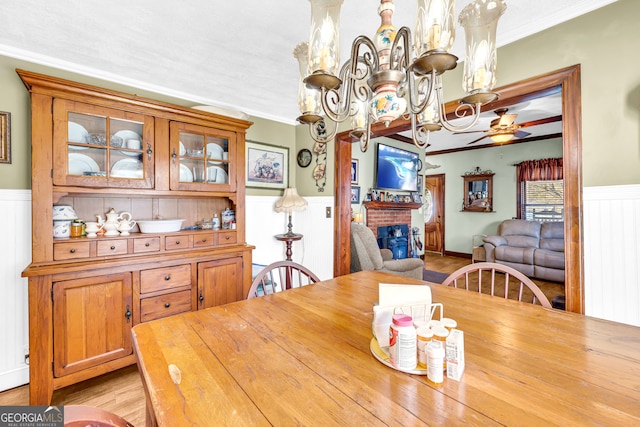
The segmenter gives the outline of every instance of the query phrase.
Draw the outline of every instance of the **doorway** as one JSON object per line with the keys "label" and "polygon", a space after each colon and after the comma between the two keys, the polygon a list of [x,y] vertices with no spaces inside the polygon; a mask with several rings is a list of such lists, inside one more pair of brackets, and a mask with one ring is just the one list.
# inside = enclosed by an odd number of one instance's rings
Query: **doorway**
{"label": "doorway", "polygon": [[[567,311],[584,314],[584,285],[582,203],[581,72],[580,64],[569,67],[494,89],[500,96],[498,100],[484,107],[491,109],[504,107],[527,100],[532,97],[537,97],[562,89],[562,132],[564,169],[565,219],[565,290]],[[334,241],[334,277],[350,273],[350,200],[351,154],[353,139],[348,130],[337,135],[335,139],[335,223],[336,237]],[[402,132],[410,127],[409,120],[396,120],[387,127],[380,122],[373,125],[371,131],[371,138]],[[447,116],[452,116],[459,104],[456,100],[445,105]]]}
{"label": "doorway", "polygon": [[424,252],[436,252],[444,255],[444,247],[445,217],[444,213],[445,177],[444,173],[436,175],[428,175],[424,177],[425,197],[423,207],[425,211],[424,236]]}

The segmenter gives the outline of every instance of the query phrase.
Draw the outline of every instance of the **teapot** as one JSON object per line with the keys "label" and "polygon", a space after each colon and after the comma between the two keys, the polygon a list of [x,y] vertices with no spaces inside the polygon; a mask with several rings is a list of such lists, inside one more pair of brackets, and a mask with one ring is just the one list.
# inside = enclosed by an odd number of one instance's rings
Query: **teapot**
{"label": "teapot", "polygon": [[[102,225],[105,232],[104,236],[108,237],[121,235],[118,229],[121,221],[131,222],[132,215],[127,212],[123,212],[119,214],[115,212],[115,208],[111,208],[110,210],[106,215],[106,221],[103,220],[101,215],[96,216],[98,223]],[[133,227],[133,226],[127,230],[127,233]]]}
{"label": "teapot", "polygon": [[124,214],[120,214],[123,218],[120,219],[117,229],[120,231],[120,235],[123,236],[127,236],[129,235],[129,231],[134,228],[136,224],[135,220],[130,219],[130,215],[129,214],[129,219],[124,219]]}

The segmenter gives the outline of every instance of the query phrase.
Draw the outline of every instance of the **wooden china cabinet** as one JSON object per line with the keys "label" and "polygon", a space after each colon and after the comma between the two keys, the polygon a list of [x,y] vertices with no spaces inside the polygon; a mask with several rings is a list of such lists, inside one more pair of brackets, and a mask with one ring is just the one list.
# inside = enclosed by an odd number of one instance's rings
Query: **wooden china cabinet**
{"label": "wooden china cabinet", "polygon": [[[131,342],[131,328],[138,323],[180,313],[245,299],[251,283],[251,246],[245,242],[245,134],[250,122],[25,71],[16,70],[31,94],[32,136],[32,262],[22,274],[29,279],[30,365],[30,405],[49,405],[54,390],[135,363]],[[71,205],[78,217],[88,221],[95,221],[113,208],[116,213],[129,212],[134,220],[153,219],[184,219],[181,230],[167,233],[140,233],[136,228],[128,235],[53,238],[53,205]],[[195,223],[228,209],[235,212],[235,223],[224,224],[219,230],[199,229]]]}

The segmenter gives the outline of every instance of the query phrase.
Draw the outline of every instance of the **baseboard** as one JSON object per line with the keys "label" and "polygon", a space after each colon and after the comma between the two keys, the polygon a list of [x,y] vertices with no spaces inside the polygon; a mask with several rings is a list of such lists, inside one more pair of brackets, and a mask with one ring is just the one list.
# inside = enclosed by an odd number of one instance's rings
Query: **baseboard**
{"label": "baseboard", "polygon": [[459,257],[462,258],[467,258],[471,259],[472,257],[472,255],[467,253],[463,253],[450,251],[445,251],[444,255],[449,256]]}

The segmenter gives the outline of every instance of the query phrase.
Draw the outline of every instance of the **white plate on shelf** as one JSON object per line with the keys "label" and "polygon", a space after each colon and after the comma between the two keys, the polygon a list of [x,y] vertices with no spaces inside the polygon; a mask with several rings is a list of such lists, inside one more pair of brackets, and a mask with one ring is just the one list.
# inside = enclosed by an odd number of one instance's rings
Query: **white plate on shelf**
{"label": "white plate on shelf", "polygon": [[78,153],[68,153],[68,173],[71,175],[82,175],[86,172],[99,172],[100,168],[96,162],[90,157],[86,155]]}
{"label": "white plate on shelf", "polygon": [[[122,142],[122,148],[127,148],[127,141],[130,140],[137,140],[142,141],[142,139],[141,135],[134,131],[128,130],[120,130],[115,133],[114,136],[117,137],[121,138]],[[130,155],[132,154],[129,152],[122,152]],[[138,153],[134,153],[135,155],[140,154]]]}
{"label": "white plate on shelf", "polygon": [[222,168],[217,166],[211,166],[207,168],[207,176],[208,182],[214,182],[220,184],[224,184],[228,182],[228,175],[226,171]]}
{"label": "white plate on shelf", "polygon": [[143,178],[144,175],[143,170],[143,165],[141,161],[137,159],[129,158],[125,158],[118,161],[112,166],[110,175],[113,177],[126,178]]}
{"label": "white plate on shelf", "polygon": [[[68,123],[68,142],[86,143],[90,142],[89,141],[89,133],[84,127],[77,123],[70,121]],[[73,148],[79,149],[79,147],[75,147]]]}
{"label": "white plate on shelf", "polygon": [[[222,160],[224,151],[222,147],[217,144],[213,143],[208,143],[206,146],[207,154],[208,158],[212,159],[213,160]],[[220,163],[218,162],[210,162],[213,163]]]}
{"label": "white plate on shelf", "polygon": [[186,149],[183,143],[180,140],[179,144],[179,148],[180,156],[184,156],[186,153]]}
{"label": "white plate on shelf", "polygon": [[186,166],[182,164],[180,166],[180,182],[193,182],[193,175],[190,169]]}

